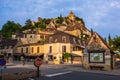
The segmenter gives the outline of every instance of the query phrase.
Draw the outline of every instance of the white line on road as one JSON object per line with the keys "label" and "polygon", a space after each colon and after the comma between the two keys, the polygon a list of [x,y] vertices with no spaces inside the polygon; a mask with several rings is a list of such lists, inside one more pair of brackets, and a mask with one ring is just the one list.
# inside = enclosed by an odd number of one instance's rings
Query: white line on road
{"label": "white line on road", "polygon": [[64,74],[71,73],[73,71],[66,71],[68,72],[57,73],[53,74],[45,75],[47,77],[52,77]]}

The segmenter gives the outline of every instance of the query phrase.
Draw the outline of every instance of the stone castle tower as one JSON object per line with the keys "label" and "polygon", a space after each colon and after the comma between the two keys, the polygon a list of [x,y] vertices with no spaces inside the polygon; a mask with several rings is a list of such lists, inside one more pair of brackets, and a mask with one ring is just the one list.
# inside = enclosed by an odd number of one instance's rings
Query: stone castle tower
{"label": "stone castle tower", "polygon": [[71,11],[68,16],[69,19],[73,21],[75,20],[75,16],[73,12]]}

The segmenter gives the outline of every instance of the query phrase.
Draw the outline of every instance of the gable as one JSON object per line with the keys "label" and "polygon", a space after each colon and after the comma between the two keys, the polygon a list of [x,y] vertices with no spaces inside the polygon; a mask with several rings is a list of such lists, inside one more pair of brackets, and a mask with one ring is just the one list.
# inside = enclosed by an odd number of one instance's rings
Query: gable
{"label": "gable", "polygon": [[96,33],[94,33],[91,37],[89,41],[88,40],[88,45],[86,47],[88,51],[103,51],[110,48],[108,46],[107,43],[101,38],[103,37],[101,37]]}

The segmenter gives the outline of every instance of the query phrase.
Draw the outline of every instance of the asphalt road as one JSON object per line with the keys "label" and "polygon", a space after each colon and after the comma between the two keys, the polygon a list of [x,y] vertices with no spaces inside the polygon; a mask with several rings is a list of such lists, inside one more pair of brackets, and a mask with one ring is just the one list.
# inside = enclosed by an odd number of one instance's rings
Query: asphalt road
{"label": "asphalt road", "polygon": [[[115,71],[105,71],[91,70],[87,70],[83,69],[81,65],[52,65],[44,64],[39,68],[41,69],[40,73],[41,71],[41,76],[39,78],[25,79],[26,80],[120,80],[120,75],[116,75],[108,74],[109,73],[114,73],[112,72],[119,74],[120,74],[120,69],[118,69],[118,70],[114,72]],[[33,64],[32,62],[27,62],[24,66],[20,64],[22,63],[19,62],[14,63],[15,66],[7,66],[9,67],[5,70],[2,71],[5,73],[20,72],[30,70],[36,70],[36,68]]]}
{"label": "asphalt road", "polygon": [[69,73],[62,74],[51,76],[40,76],[40,78],[36,78],[33,80],[120,80],[120,76],[111,75],[99,74],[94,73],[82,72],[77,72],[71,71],[73,72],[67,72]]}

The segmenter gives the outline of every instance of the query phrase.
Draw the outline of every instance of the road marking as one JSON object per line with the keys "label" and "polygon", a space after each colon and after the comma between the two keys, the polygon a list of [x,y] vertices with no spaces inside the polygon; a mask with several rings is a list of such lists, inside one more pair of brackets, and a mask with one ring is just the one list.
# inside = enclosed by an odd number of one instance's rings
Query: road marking
{"label": "road marking", "polygon": [[35,79],[29,78],[27,79],[29,80],[33,80]]}
{"label": "road marking", "polygon": [[52,77],[65,74],[73,72],[71,71],[66,71],[68,72],[57,73],[53,74],[45,75],[47,77]]}

